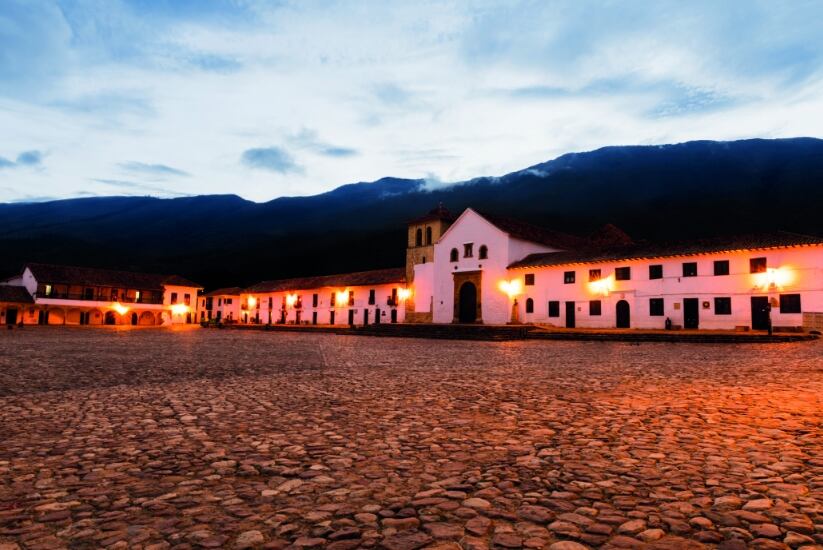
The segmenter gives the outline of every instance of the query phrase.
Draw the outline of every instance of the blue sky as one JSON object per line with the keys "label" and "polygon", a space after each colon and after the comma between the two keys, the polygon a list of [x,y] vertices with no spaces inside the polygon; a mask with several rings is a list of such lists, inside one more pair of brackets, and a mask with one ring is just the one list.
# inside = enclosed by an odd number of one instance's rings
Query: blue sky
{"label": "blue sky", "polygon": [[823,114],[823,2],[693,1],[375,2],[215,0],[3,0],[0,4],[0,202],[103,195],[174,196],[231,192],[259,202],[279,196],[315,194],[349,182],[374,180],[384,176],[423,177],[442,182],[506,173],[570,152],[617,144],[657,144],[699,139],[819,136]]}

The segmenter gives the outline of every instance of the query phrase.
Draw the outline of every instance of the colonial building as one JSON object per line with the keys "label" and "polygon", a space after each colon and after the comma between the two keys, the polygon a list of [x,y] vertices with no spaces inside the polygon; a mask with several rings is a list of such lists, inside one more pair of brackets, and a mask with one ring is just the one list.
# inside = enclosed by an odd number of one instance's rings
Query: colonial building
{"label": "colonial building", "polygon": [[526,322],[573,328],[663,328],[765,330],[770,325],[784,329],[819,328],[823,320],[823,238],[783,233],[766,236],[722,239],[667,246],[635,244],[619,229],[610,226],[596,236],[583,239],[466,209],[434,244],[434,261],[413,265],[416,313],[420,314],[429,302],[434,323],[489,323]]}
{"label": "colonial building", "polygon": [[609,225],[595,235],[580,237],[469,209],[455,218],[441,206],[408,223],[405,267],[323,276],[264,281],[248,288],[222,288],[198,297],[199,285],[178,277],[29,263],[20,275],[0,284],[0,322],[10,324],[121,324],[150,325],[204,321],[250,324],[360,325],[383,323],[529,323],[571,328],[600,328],[765,330],[770,327],[787,330],[823,328],[823,238],[785,233],[752,237],[718,239],[665,246],[637,243],[616,227]]}
{"label": "colonial building", "polygon": [[402,323],[405,319],[405,309],[404,304],[411,292],[406,288],[405,271],[402,267],[335,275],[297,278],[262,282],[245,289],[240,297],[240,321],[244,323],[267,324],[297,324],[352,325],[386,323]]}
{"label": "colonial building", "polygon": [[191,323],[197,320],[197,293],[202,287],[175,274],[170,276],[48,264],[30,263],[25,266],[20,274],[0,283],[0,324],[95,325],[152,325]]}
{"label": "colonial building", "polygon": [[240,318],[240,299],[243,289],[239,287],[231,287],[218,289],[210,292],[201,297],[200,310],[200,321],[213,321],[219,323],[232,323],[237,322]]}

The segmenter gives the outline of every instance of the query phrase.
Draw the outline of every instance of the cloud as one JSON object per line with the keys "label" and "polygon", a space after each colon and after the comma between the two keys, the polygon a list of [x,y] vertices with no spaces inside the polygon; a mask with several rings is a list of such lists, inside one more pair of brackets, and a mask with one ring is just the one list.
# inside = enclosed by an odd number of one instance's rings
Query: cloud
{"label": "cloud", "polygon": [[[315,194],[348,182],[376,180],[387,175],[443,181],[463,181],[520,170],[566,153],[615,144],[660,144],[691,140],[820,135],[819,115],[823,110],[823,6],[819,2],[681,1],[576,3],[572,1],[449,2],[261,2],[254,0],[0,0],[0,128],[50,154],[38,165],[19,164],[8,140],[3,146],[0,177],[14,180],[13,190],[0,189],[0,201],[34,190],[43,195],[68,196],[76,190],[110,192],[116,187],[93,179],[97,175],[144,185],[163,180],[152,193],[234,193],[256,200],[270,200],[274,194]],[[158,169],[117,166],[125,160],[199,175],[196,180]],[[273,174],[288,174],[275,187],[270,185]]]}
{"label": "cloud", "polygon": [[16,161],[12,161],[4,157],[0,157],[0,169],[6,168],[37,167],[41,166],[44,155],[41,151],[35,150],[29,150],[19,153],[16,158]]}
{"label": "cloud", "polygon": [[316,154],[328,157],[344,158],[349,157],[353,157],[359,154],[359,150],[352,148],[333,145],[319,139],[316,131],[310,129],[304,128],[288,137],[288,141],[291,146],[295,148],[307,150]]}
{"label": "cloud", "polygon": [[303,173],[303,168],[295,163],[291,155],[284,149],[277,147],[268,147],[264,148],[254,148],[244,151],[241,158],[242,163],[251,168],[260,169],[276,172],[283,174],[292,173]]}
{"label": "cloud", "polygon": [[34,150],[29,150],[31,151],[26,151],[19,154],[16,161],[18,165],[31,166],[35,166],[40,165],[42,161],[43,155],[40,151]]}
{"label": "cloud", "polygon": [[118,166],[127,171],[135,173],[161,177],[172,176],[191,176],[188,172],[162,164],[151,164],[133,161],[119,163]]}

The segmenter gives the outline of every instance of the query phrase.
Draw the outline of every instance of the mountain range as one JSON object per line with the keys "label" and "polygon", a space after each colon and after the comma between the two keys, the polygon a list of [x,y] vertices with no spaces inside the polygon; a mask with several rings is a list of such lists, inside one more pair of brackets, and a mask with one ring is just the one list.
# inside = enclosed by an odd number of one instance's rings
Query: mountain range
{"label": "mountain range", "polygon": [[638,240],[660,243],[723,235],[786,231],[823,236],[823,140],[810,138],[740,140],[728,142],[699,141],[657,146],[613,146],[582,153],[573,153],[500,177],[483,177],[447,185],[431,185],[427,180],[391,178],[345,185],[316,196],[284,197],[260,204],[232,195],[211,195],[165,199],[149,197],[95,197],[36,203],[0,203],[0,276],[14,275],[27,260],[180,274],[211,288],[226,285],[248,285],[263,279],[333,273],[404,265],[407,222],[441,203],[456,214],[468,207],[529,222],[551,229],[584,235],[612,223]]}

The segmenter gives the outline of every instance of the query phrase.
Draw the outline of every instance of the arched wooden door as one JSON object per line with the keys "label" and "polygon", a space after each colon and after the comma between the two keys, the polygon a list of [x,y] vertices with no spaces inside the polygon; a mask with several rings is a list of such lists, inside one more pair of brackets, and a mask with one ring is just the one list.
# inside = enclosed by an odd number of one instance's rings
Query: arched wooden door
{"label": "arched wooden door", "polygon": [[619,300],[616,305],[616,322],[617,328],[630,328],[631,324],[630,313],[630,307],[629,303],[625,300]]}
{"label": "arched wooden door", "polygon": [[459,295],[459,319],[460,323],[474,323],[477,319],[477,289],[474,283],[466,281],[460,288]]}

